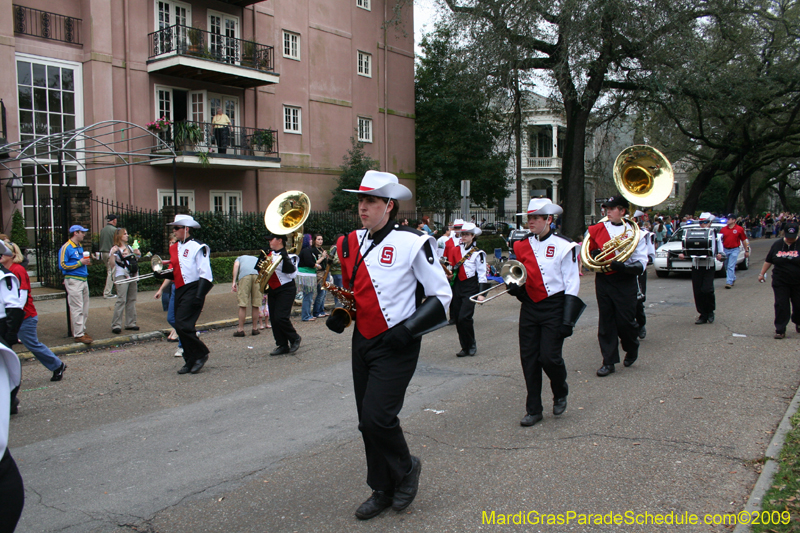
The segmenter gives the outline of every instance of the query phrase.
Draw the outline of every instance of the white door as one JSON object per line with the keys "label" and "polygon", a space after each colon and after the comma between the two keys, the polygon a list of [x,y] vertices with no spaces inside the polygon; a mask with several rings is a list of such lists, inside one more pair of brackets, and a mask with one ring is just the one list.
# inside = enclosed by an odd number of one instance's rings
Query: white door
{"label": "white door", "polygon": [[240,58],[240,53],[238,41],[239,33],[239,19],[230,15],[209,11],[208,16],[209,45],[211,54],[219,60],[228,63],[238,63]]}
{"label": "white door", "polygon": [[187,40],[187,32],[188,22],[191,21],[191,7],[190,5],[172,1],[158,0],[156,3],[156,31],[159,31],[157,45],[160,53],[164,53],[177,50],[185,51]]}

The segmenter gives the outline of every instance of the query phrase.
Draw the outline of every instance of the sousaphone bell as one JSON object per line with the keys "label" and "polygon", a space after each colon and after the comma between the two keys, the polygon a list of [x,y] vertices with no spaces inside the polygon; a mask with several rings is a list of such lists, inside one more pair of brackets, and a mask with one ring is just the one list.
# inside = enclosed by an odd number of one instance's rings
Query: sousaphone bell
{"label": "sousaphone bell", "polygon": [[[310,213],[310,199],[304,192],[295,190],[286,192],[273,199],[265,211],[264,222],[267,229],[274,235],[288,235],[286,246],[288,253],[295,253],[302,243],[303,231],[303,225]],[[268,254],[262,250],[262,256],[256,266],[259,273],[256,280],[262,293],[266,291],[267,285],[269,280],[282,261],[282,256],[278,254]]]}

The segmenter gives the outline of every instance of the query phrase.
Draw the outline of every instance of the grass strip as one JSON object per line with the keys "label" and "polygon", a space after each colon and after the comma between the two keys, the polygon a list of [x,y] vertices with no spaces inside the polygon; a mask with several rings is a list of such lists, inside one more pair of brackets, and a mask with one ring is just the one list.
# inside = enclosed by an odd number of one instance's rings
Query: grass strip
{"label": "grass strip", "polygon": [[791,519],[788,524],[778,523],[752,525],[750,530],[754,533],[769,532],[783,533],[787,532],[800,533],[800,410],[790,418],[792,428],[787,434],[780,455],[777,459],[778,465],[778,470],[773,479],[771,488],[767,491],[762,501],[762,511],[782,513],[787,511],[791,514]]}

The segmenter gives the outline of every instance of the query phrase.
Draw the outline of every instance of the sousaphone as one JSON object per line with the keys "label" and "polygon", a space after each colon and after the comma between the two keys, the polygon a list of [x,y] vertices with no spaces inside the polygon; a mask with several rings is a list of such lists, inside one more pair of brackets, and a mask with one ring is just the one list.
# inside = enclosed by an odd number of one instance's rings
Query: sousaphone
{"label": "sousaphone", "polygon": [[[303,226],[310,213],[310,198],[301,191],[288,191],[273,199],[265,211],[264,221],[267,229],[274,235],[288,235],[286,246],[288,253],[296,253],[302,244]],[[268,254],[262,250],[262,256],[256,267],[259,271],[256,281],[259,285],[261,292],[265,292],[269,280],[282,261],[282,256],[278,254]]]}

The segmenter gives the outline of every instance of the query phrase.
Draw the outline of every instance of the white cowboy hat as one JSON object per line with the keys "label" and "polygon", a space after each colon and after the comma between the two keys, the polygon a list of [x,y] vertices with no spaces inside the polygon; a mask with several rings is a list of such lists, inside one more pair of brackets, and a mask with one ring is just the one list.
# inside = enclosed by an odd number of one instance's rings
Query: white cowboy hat
{"label": "white cowboy hat", "polygon": [[452,225],[453,229],[458,230],[460,230],[464,223],[464,220],[460,219],[456,219],[453,223]]}
{"label": "white cowboy hat", "polygon": [[410,190],[399,182],[398,177],[390,173],[369,170],[365,174],[361,182],[359,189],[343,189],[343,191],[375,196],[399,200],[408,200],[412,198],[412,194]]}
{"label": "white cowboy hat", "polygon": [[530,200],[527,212],[523,213],[516,213],[520,216],[541,215],[558,215],[563,213],[563,209],[555,203],[554,205],[549,198],[535,198]]}
{"label": "white cowboy hat", "polygon": [[644,217],[645,215],[645,213],[640,210],[636,210],[633,216],[635,218]]}
{"label": "white cowboy hat", "polygon": [[713,222],[714,219],[715,221],[715,216],[712,214],[708,212],[704,212],[699,216],[698,220],[702,222]]}
{"label": "white cowboy hat", "polygon": [[166,225],[183,226],[195,228],[200,228],[200,224],[194,220],[192,216],[184,214],[176,214],[173,222]]}
{"label": "white cowboy hat", "polygon": [[482,230],[473,223],[469,222],[465,222],[458,231],[463,232],[472,233],[476,237],[482,234]]}

